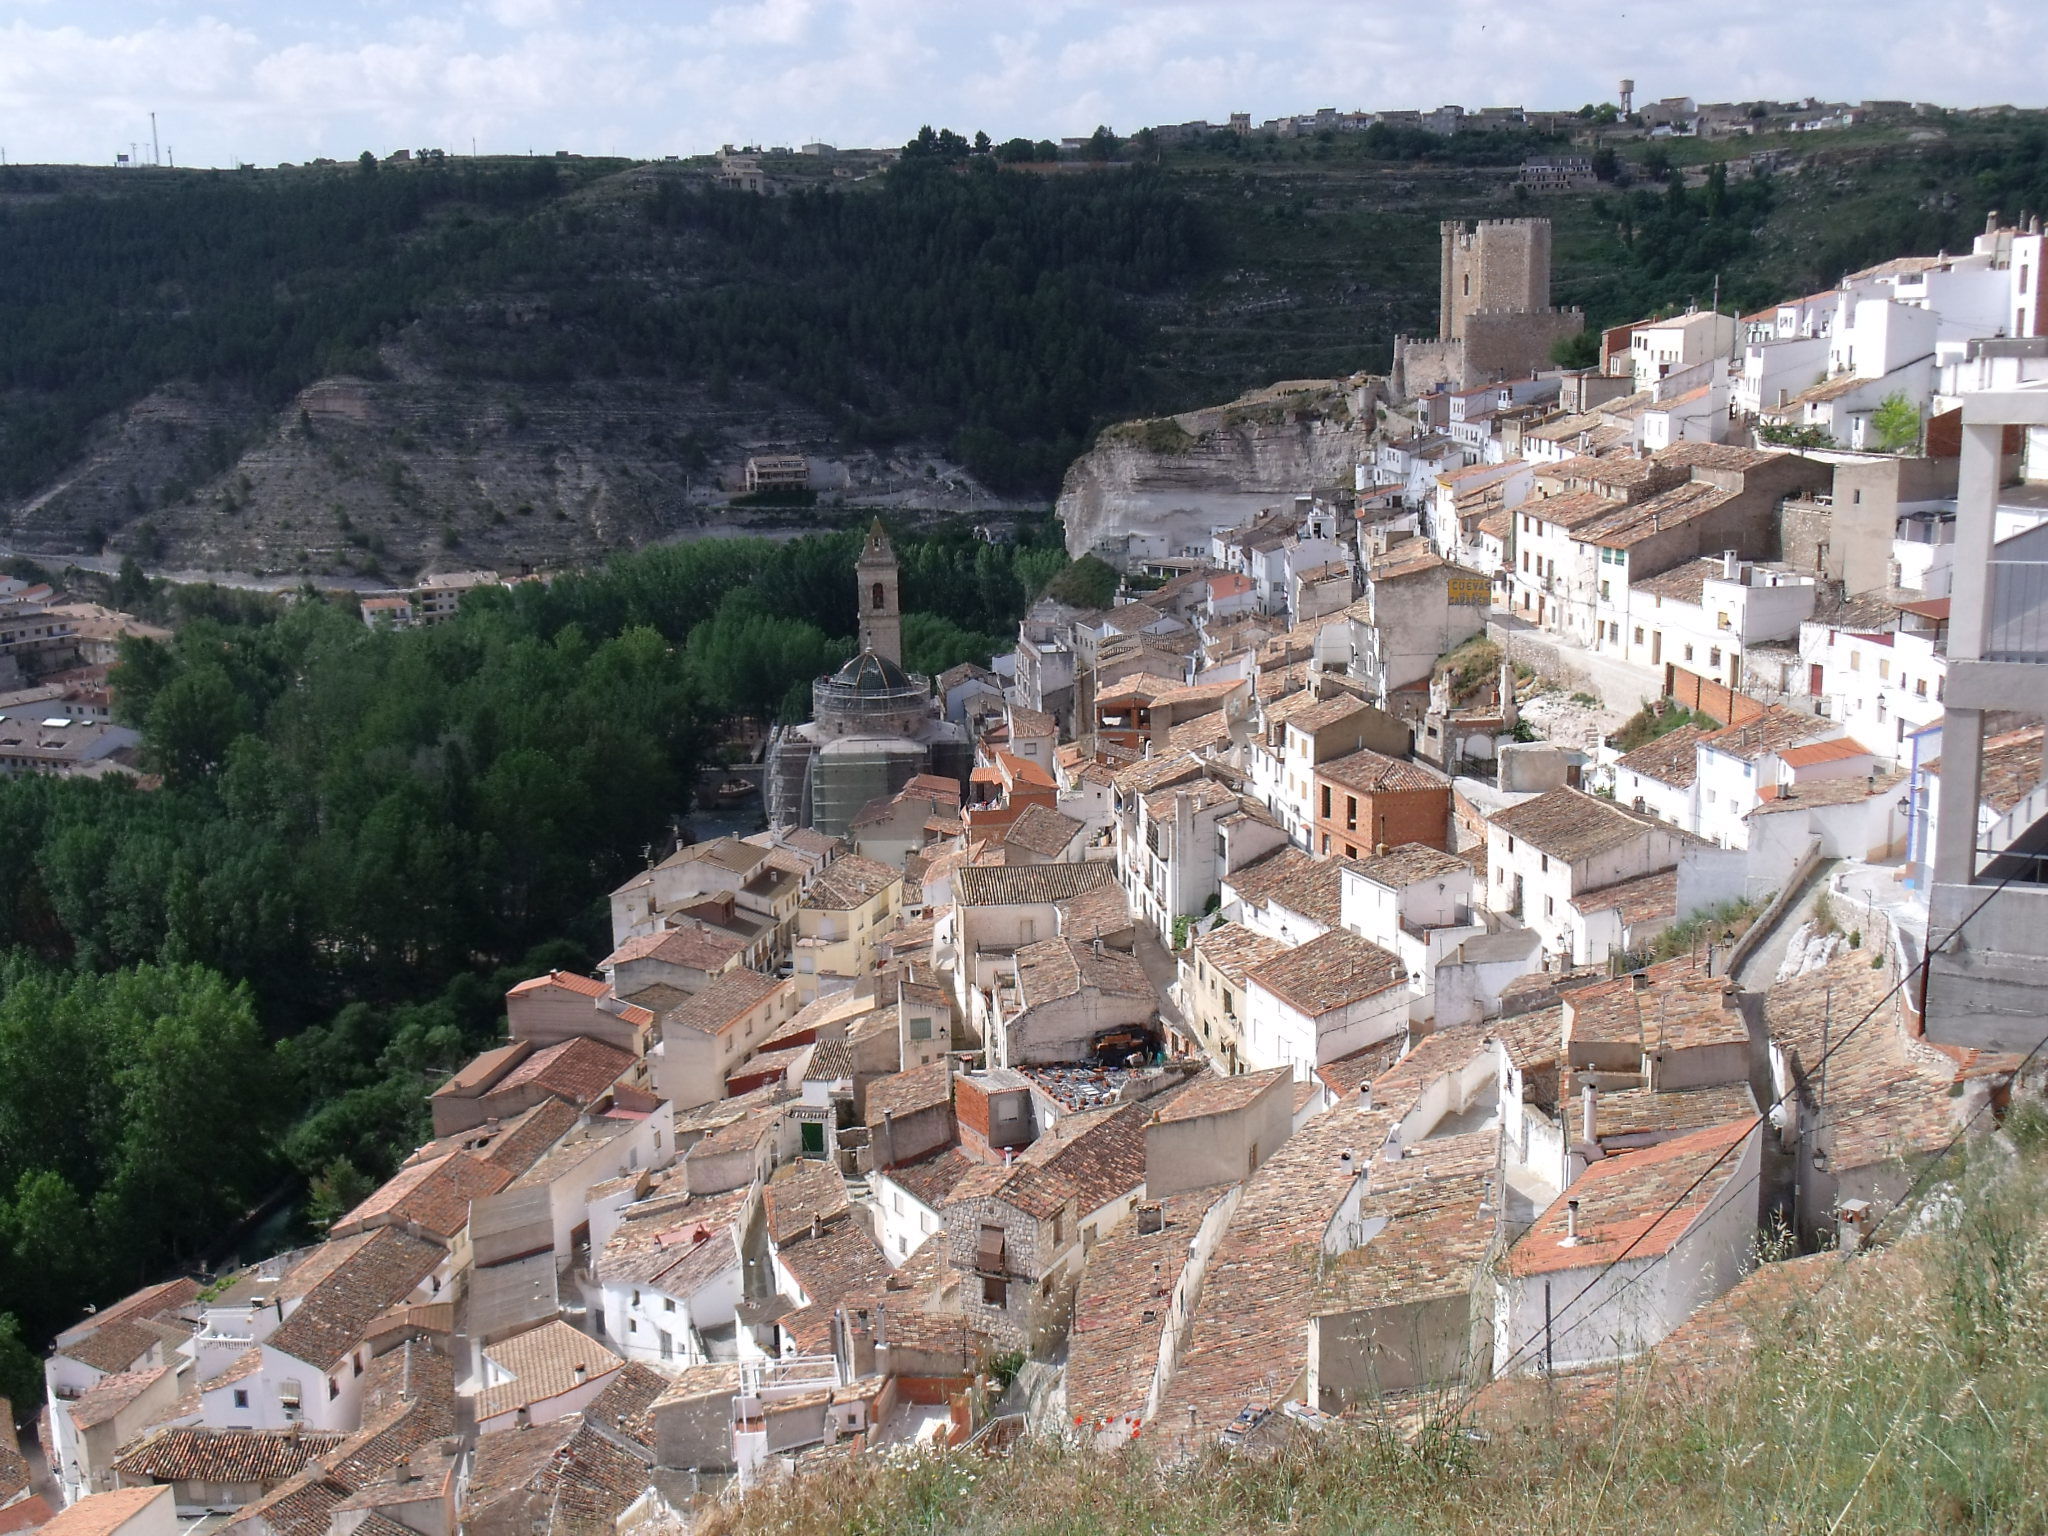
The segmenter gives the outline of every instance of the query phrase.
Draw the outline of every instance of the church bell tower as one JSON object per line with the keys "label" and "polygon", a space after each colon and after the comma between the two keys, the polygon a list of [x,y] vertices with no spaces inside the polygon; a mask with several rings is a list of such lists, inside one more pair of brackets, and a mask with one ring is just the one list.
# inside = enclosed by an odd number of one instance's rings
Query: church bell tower
{"label": "church bell tower", "polygon": [[878,517],[871,525],[856,564],[860,647],[900,666],[902,662],[901,621],[898,560]]}

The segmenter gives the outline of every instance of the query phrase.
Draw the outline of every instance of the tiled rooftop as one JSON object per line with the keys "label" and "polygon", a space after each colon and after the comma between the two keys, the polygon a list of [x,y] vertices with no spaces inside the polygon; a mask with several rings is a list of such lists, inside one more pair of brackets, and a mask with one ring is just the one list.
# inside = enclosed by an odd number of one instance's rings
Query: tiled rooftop
{"label": "tiled rooftop", "polygon": [[1638,839],[1661,823],[1625,812],[1615,804],[1564,786],[1495,813],[1488,825],[1550,856],[1572,862],[1588,859]]}
{"label": "tiled rooftop", "polygon": [[1028,1009],[1092,990],[1111,996],[1145,998],[1154,995],[1151,983],[1137,957],[1105,946],[1098,952],[1091,943],[1063,937],[1041,941],[1020,948],[1014,956],[1022,1005]]}
{"label": "tiled rooftop", "polygon": [[665,1015],[662,1020],[665,1029],[693,1029],[708,1035],[720,1034],[731,1028],[780,988],[787,987],[794,991],[793,983],[747,969],[736,969],[713,979],[705,988]]}
{"label": "tiled rooftop", "polygon": [[1406,983],[1407,970],[1399,958],[1346,929],[1335,929],[1315,939],[1261,964],[1248,973],[1249,983],[1266,989],[1311,1018],[1327,1014]]}
{"label": "tiled rooftop", "polygon": [[1436,790],[1449,791],[1450,780],[1424,764],[1390,757],[1370,749],[1362,750],[1318,765],[1314,773],[1337,785],[1370,793]]}
{"label": "tiled rooftop", "polygon": [[499,1192],[512,1178],[506,1169],[488,1164],[464,1152],[455,1152],[431,1161],[406,1167],[332,1226],[341,1237],[379,1223],[409,1224],[447,1244],[468,1224],[471,1201]]}
{"label": "tiled rooftop", "polygon": [[1687,723],[1622,756],[1617,760],[1616,767],[1674,788],[1688,788],[1694,783],[1697,772],[1696,744],[1708,737],[1709,732],[1695,724]]}
{"label": "tiled rooftop", "polygon": [[1650,1259],[1669,1251],[1740,1172],[1742,1140],[1759,1131],[1760,1121],[1754,1116],[1689,1133],[1644,1149],[1625,1152],[1594,1162],[1569,1189],[1578,1207],[1576,1241],[1567,1245],[1567,1197],[1561,1194],[1507,1254],[1506,1271],[1524,1277],[1603,1266],[1622,1259]]}
{"label": "tiled rooftop", "polygon": [[483,1353],[492,1363],[512,1374],[513,1380],[484,1388],[477,1396],[475,1410],[480,1421],[566,1394],[588,1380],[596,1380],[619,1368],[624,1362],[607,1347],[558,1318],[515,1336],[484,1346]]}
{"label": "tiled rooftop", "polygon": [[389,1306],[405,1298],[447,1258],[441,1246],[391,1227],[379,1227],[369,1232],[331,1241],[315,1252],[322,1272],[299,1305],[267,1339],[267,1346],[324,1371],[355,1347],[374,1318]]}
{"label": "tiled rooftop", "polygon": [[1258,1101],[1277,1083],[1292,1077],[1288,1067],[1277,1068],[1225,1077],[1202,1076],[1170,1098],[1153,1116],[1154,1123],[1167,1124],[1241,1110]]}
{"label": "tiled rooftop", "polygon": [[1840,728],[1825,719],[1791,710],[1781,705],[1769,704],[1761,715],[1742,724],[1726,727],[1707,736],[1705,746],[1739,759],[1751,761],[1793,745],[1836,734]]}
{"label": "tiled rooftop", "polygon": [[1281,942],[1236,923],[1226,923],[1219,927],[1202,929],[1192,940],[1192,948],[1234,984],[1241,986],[1249,970],[1286,952],[1287,946]]}
{"label": "tiled rooftop", "polygon": [[575,1104],[588,1104],[609,1089],[634,1064],[632,1053],[593,1038],[577,1036],[533,1053],[496,1085],[492,1092],[502,1092],[533,1085]]}
{"label": "tiled rooftop", "polygon": [[1399,890],[1424,880],[1452,877],[1470,877],[1473,868],[1465,858],[1419,843],[1407,843],[1389,850],[1386,854],[1360,859],[1356,867],[1362,876],[1388,888]]}
{"label": "tiled rooftop", "polygon": [[815,878],[803,901],[805,906],[819,910],[853,910],[865,904],[902,879],[901,872],[877,861],[854,855],[847,855],[836,860]]}
{"label": "tiled rooftop", "polygon": [[865,1105],[865,1124],[879,1126],[887,1113],[899,1118],[952,1103],[952,1071],[950,1061],[941,1059],[873,1080],[867,1087]]}
{"label": "tiled rooftop", "polygon": [[1252,907],[1281,906],[1327,928],[1336,928],[1341,920],[1341,886],[1343,870],[1360,868],[1356,861],[1340,859],[1317,860],[1299,849],[1289,845],[1224,877],[1241,901]]}
{"label": "tiled rooftop", "polygon": [[1641,876],[1582,892],[1570,898],[1570,903],[1581,915],[1614,910],[1624,924],[1634,925],[1677,916],[1677,873],[1675,869]]}
{"label": "tiled rooftop", "polygon": [[1114,878],[1114,868],[1104,860],[1080,863],[1028,865],[971,865],[960,868],[954,877],[957,904],[962,907],[1005,905],[1048,905],[1067,900]]}

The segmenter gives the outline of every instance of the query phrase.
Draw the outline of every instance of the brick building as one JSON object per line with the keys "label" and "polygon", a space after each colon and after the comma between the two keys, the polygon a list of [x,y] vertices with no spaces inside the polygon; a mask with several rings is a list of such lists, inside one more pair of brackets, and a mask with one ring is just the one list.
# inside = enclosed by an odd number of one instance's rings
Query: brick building
{"label": "brick building", "polygon": [[1316,766],[1313,833],[1315,853],[1353,858],[1371,855],[1374,848],[1416,843],[1448,851],[1451,789],[1449,779],[1422,764],[1397,759],[1366,749]]}

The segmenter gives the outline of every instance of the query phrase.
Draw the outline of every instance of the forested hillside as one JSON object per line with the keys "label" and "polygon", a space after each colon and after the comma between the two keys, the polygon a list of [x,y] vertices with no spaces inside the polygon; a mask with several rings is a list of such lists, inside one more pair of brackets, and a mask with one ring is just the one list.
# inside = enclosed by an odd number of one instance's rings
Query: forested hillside
{"label": "forested hillside", "polygon": [[[425,1094],[501,1029],[504,987],[552,965],[587,967],[610,947],[603,895],[670,836],[722,713],[808,709],[808,681],[851,653],[854,534],[779,543],[713,540],[640,552],[552,585],[474,593],[455,622],[409,633],[369,632],[351,609],[322,602],[192,601],[171,644],[131,643],[116,674],[121,712],[139,726],[162,788],[37,777],[0,779],[0,1318],[0,1394],[24,1400],[20,1338],[37,1345],[86,1299],[104,1301],[168,1267],[202,1262],[245,1212],[279,1189],[302,1191],[294,1235],[351,1206],[426,1134]],[[1055,531],[1040,523],[1021,542],[991,545],[967,532],[901,536],[909,661],[928,668],[986,656],[1065,561]]]}
{"label": "forested hillside", "polygon": [[[115,546],[151,561],[404,577],[425,561],[545,564],[719,524],[720,483],[749,452],[790,447],[859,461],[902,507],[1042,503],[1072,456],[1106,422],[1218,402],[1274,380],[1384,368],[1396,333],[1433,329],[1439,219],[1544,213],[1556,222],[1556,297],[1602,324],[1720,295],[1742,306],[1831,284],[1845,269],[1910,250],[1961,249],[1993,206],[2011,214],[2048,205],[2048,139],[2037,113],[1751,141],[1623,143],[1601,154],[1599,191],[1535,198],[1513,187],[1521,159],[1563,146],[1528,134],[1398,134],[1109,146],[1110,161],[1034,166],[1014,142],[978,155],[960,135],[933,135],[888,173],[844,181],[789,160],[786,197],[722,190],[704,164],[491,160],[233,173],[0,172],[0,542],[56,550]],[[1778,152],[1775,175],[1700,177],[1705,161]]]}

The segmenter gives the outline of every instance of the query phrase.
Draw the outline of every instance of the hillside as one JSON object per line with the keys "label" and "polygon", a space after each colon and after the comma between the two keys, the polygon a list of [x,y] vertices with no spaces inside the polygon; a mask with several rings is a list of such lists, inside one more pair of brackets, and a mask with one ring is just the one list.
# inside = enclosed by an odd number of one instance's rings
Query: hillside
{"label": "hillside", "polygon": [[[0,545],[57,553],[113,548],[164,565],[405,576],[424,564],[547,563],[685,533],[808,524],[805,514],[728,511],[741,463],[754,451],[806,451],[820,464],[828,500],[962,511],[1049,501],[1064,469],[1105,423],[1209,405],[1286,378],[1333,378],[1385,368],[1394,334],[1434,327],[1438,220],[1542,212],[1557,222],[1557,301],[1583,305],[1595,324],[1712,295],[1744,305],[1830,283],[1845,268],[1904,250],[1961,246],[1989,208],[2048,207],[2048,140],[2038,115],[1950,117],[1934,122],[1769,140],[1621,146],[1616,168],[1637,185],[1533,199],[1512,186],[1523,156],[1561,146],[1518,134],[1387,144],[1368,136],[1186,146],[1134,166],[1033,168],[915,157],[890,173],[840,181],[794,163],[766,167],[797,194],[768,199],[716,188],[709,164],[500,160],[225,173],[6,169],[0,187]],[[1765,149],[1782,157],[1777,175],[1721,181],[1691,162]]]}
{"label": "hillside", "polygon": [[778,1486],[714,1505],[693,1528],[709,1536],[948,1532],[971,1536],[1147,1536],[1166,1530],[1189,1536],[1494,1535],[1518,1530],[1625,1536],[1642,1531],[2016,1532],[2041,1530],[2048,1513],[2041,1414],[2048,1405],[2048,1314],[2042,1307],[2048,1177],[2038,1113],[2015,1114],[2012,1139],[1977,1143],[1926,1172],[1920,1190],[1939,1195],[1937,1228],[1847,1261],[1832,1252],[1768,1264],[1685,1323],[1647,1357],[1616,1367],[1494,1383],[1476,1394],[1394,1399],[1379,1423],[1360,1415],[1320,1434],[1295,1429],[1257,1455],[1178,1445],[1168,1423],[1117,1454],[1099,1455],[1030,1440],[1011,1458],[894,1452],[831,1461]]}

